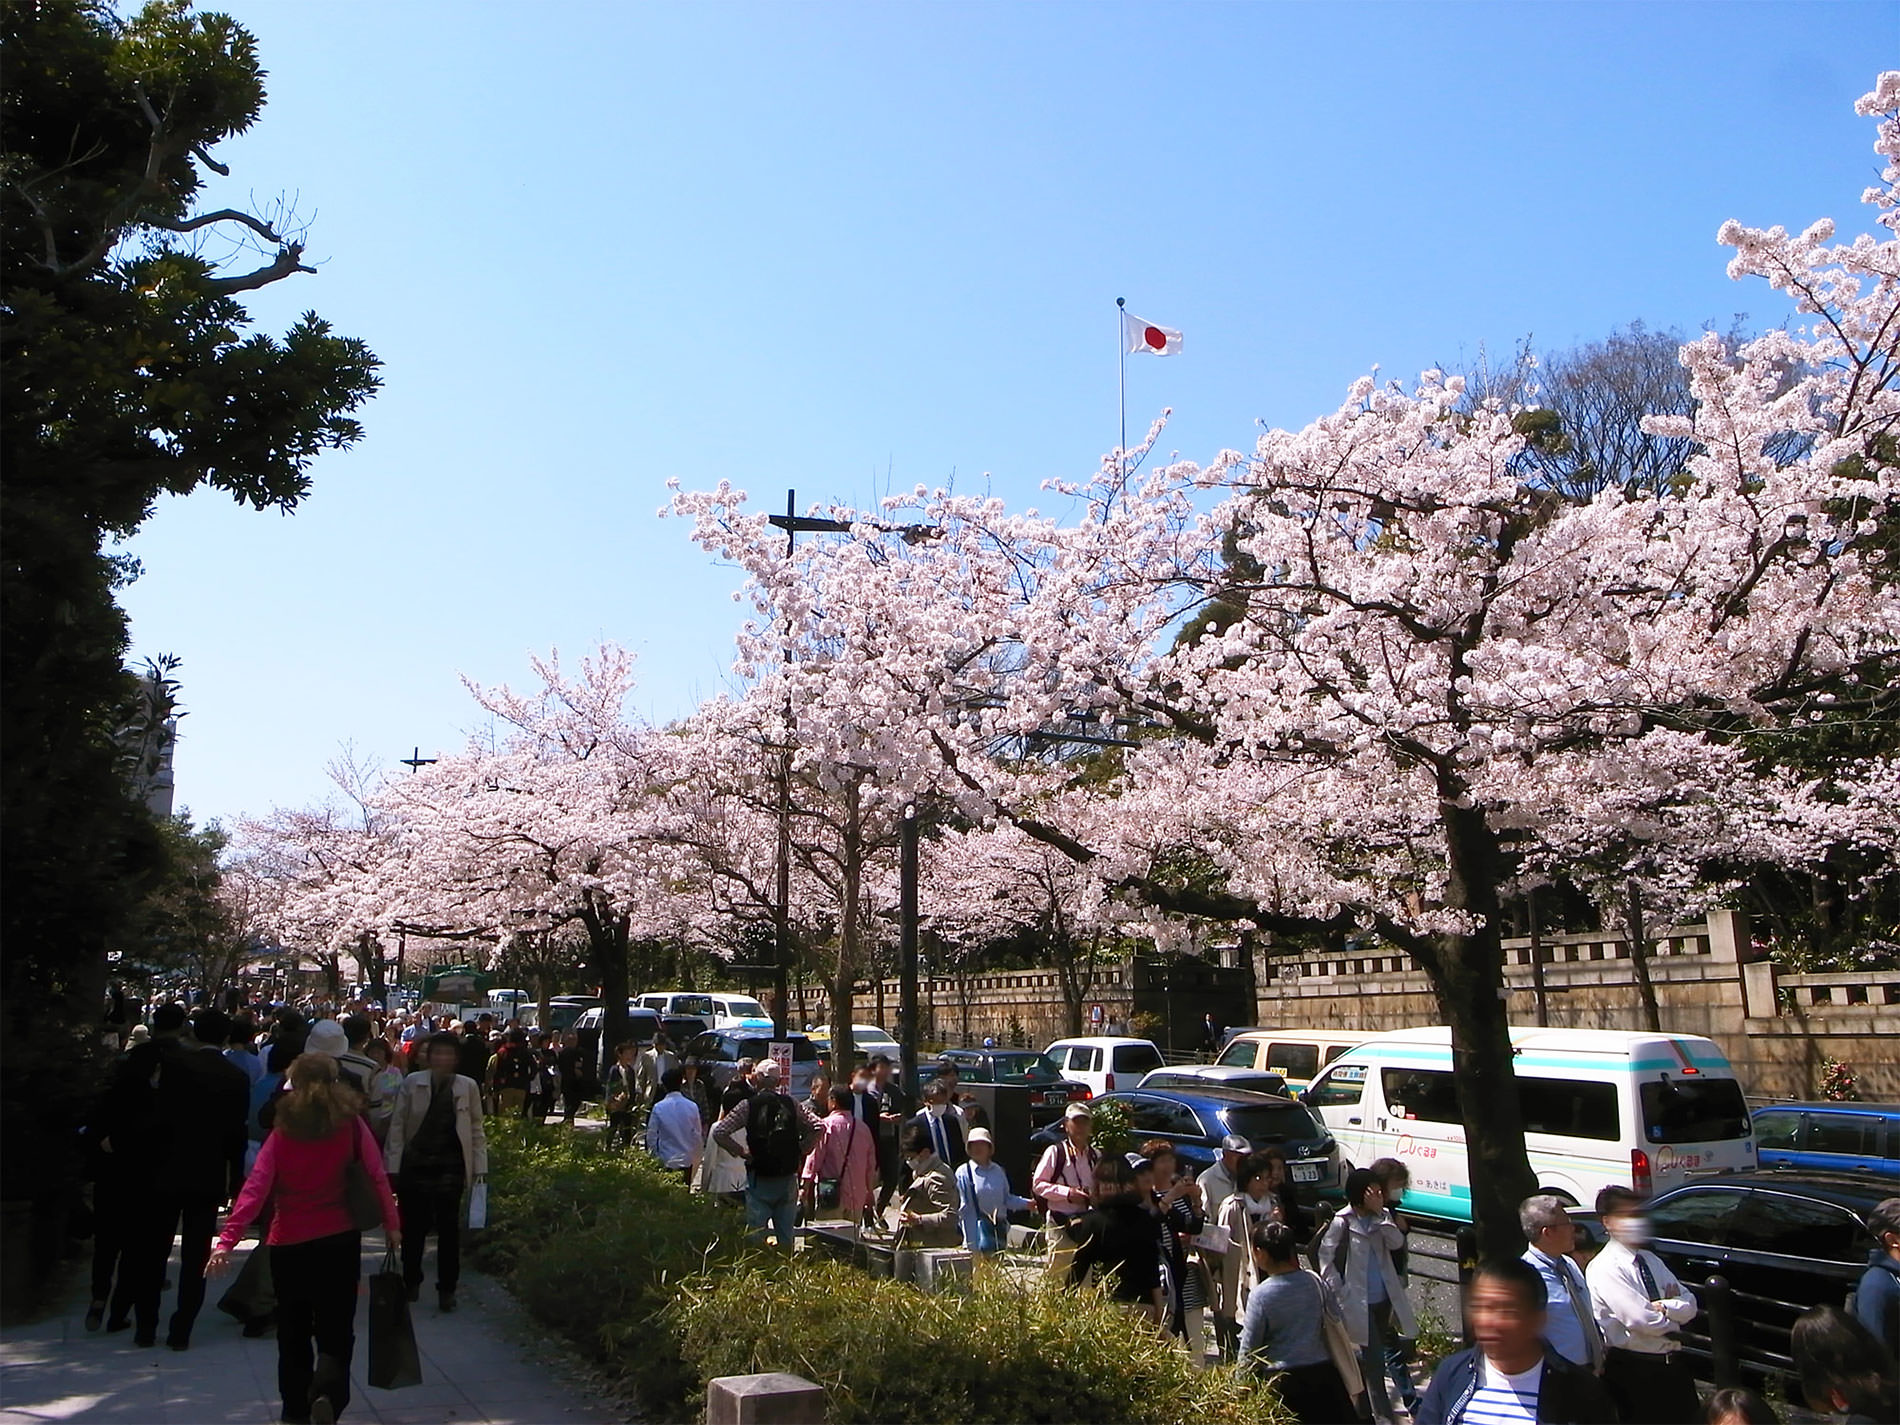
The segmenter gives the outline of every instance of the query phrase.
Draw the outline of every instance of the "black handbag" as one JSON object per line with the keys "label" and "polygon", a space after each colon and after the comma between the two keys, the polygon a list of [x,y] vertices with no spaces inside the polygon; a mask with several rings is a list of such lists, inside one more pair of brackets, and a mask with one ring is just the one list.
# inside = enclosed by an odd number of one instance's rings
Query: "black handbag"
{"label": "black handbag", "polygon": [[270,1248],[260,1240],[252,1250],[240,1272],[217,1302],[217,1308],[246,1324],[270,1317],[276,1306],[270,1263]]}
{"label": "black handbag", "polygon": [[369,1280],[369,1358],[366,1378],[369,1385],[379,1389],[397,1389],[422,1383],[422,1372],[410,1314],[407,1291],[393,1252],[387,1252],[381,1267]]}
{"label": "black handbag", "polygon": [[[839,1207],[841,1178],[826,1178],[817,1180],[816,1189],[816,1207],[821,1210],[834,1210]],[[849,1172],[850,1155],[854,1142],[858,1121],[854,1116],[840,1172]]]}
{"label": "black handbag", "polygon": [[362,1134],[369,1129],[359,1117],[352,1123],[353,1155],[345,1167],[345,1200],[353,1226],[359,1231],[372,1231],[384,1222],[381,1198],[361,1156]]}

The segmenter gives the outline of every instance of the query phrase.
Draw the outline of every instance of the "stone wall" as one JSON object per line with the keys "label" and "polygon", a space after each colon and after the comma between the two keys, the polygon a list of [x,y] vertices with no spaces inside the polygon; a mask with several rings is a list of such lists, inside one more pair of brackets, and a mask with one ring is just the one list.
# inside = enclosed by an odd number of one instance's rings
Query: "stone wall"
{"label": "stone wall", "polygon": [[[1852,1066],[1867,1099],[1900,1100],[1900,1016],[1882,1006],[1900,1005],[1900,972],[1883,971],[1854,975],[1802,975],[1779,972],[1771,962],[1751,959],[1746,917],[1724,910],[1700,925],[1663,929],[1650,944],[1649,966],[1664,1029],[1707,1036],[1723,1046],[1749,1094],[1765,1098],[1817,1096],[1824,1060],[1831,1058]],[[1310,955],[1282,958],[1256,953],[1259,1023],[1277,1026],[1343,1028],[1376,1032],[1442,1022],[1426,979],[1406,955]],[[1632,1030],[1642,1028],[1640,1002],[1625,936],[1610,932],[1543,937],[1541,947],[1548,1021],[1552,1026]],[[1535,1024],[1537,1000],[1530,940],[1506,940],[1506,972],[1513,1023]]]}

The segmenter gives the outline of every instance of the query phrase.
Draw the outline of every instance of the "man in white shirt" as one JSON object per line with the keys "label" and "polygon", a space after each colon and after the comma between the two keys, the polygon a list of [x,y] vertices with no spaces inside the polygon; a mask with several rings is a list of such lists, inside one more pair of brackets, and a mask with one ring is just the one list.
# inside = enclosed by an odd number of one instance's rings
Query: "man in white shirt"
{"label": "man in white shirt", "polygon": [[1032,1196],[1047,1210],[1046,1241],[1051,1253],[1052,1272],[1060,1268],[1064,1254],[1073,1254],[1074,1247],[1067,1239],[1065,1226],[1091,1207],[1097,1151],[1090,1145],[1092,1118],[1086,1105],[1073,1101],[1066,1107],[1063,1123],[1065,1138],[1045,1151],[1032,1176]]}
{"label": "man in white shirt", "polygon": [[1237,1178],[1241,1165],[1252,1150],[1249,1140],[1241,1136],[1230,1134],[1222,1139],[1220,1155],[1215,1163],[1199,1175],[1198,1181],[1202,1194],[1204,1215],[1210,1223],[1218,1220],[1221,1206],[1238,1188]]}
{"label": "man in white shirt", "polygon": [[647,1149],[668,1170],[680,1173],[684,1181],[690,1186],[702,1152],[701,1118],[697,1104],[683,1093],[683,1070],[675,1067],[666,1071],[661,1082],[662,1097],[652,1110],[647,1129]]}
{"label": "man in white shirt", "polygon": [[1607,1349],[1603,1378],[1627,1425],[1665,1425],[1698,1417],[1699,1405],[1693,1374],[1680,1358],[1678,1327],[1698,1315],[1698,1302],[1648,1247],[1650,1228],[1643,1198],[1628,1188],[1607,1187],[1598,1194],[1595,1206],[1610,1240],[1587,1267],[1586,1280]]}
{"label": "man in white shirt", "polygon": [[1547,1194],[1529,1197],[1520,1205],[1520,1224],[1530,1245],[1522,1257],[1544,1280],[1546,1291],[1546,1342],[1565,1359],[1601,1375],[1606,1350],[1583,1272],[1569,1256],[1576,1246],[1577,1231],[1562,1199]]}
{"label": "man in white shirt", "polygon": [[[1477,1346],[1448,1357],[1436,1371],[1414,1417],[1415,1425],[1606,1425],[1618,1418],[1605,1388],[1585,1369],[1574,1365],[1552,1351],[1545,1340],[1544,1279],[1522,1258],[1505,1258],[1480,1265],[1466,1295],[1466,1314]],[[1684,1425],[1696,1417],[1683,1416]]]}

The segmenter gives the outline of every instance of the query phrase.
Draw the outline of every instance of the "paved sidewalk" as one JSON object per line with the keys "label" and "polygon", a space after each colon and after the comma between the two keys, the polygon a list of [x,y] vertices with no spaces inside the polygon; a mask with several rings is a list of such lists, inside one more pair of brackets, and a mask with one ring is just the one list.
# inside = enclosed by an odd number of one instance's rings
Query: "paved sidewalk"
{"label": "paved sidewalk", "polygon": [[[160,1343],[153,1349],[135,1349],[129,1331],[111,1334],[84,1331],[85,1287],[82,1268],[62,1312],[36,1325],[7,1329],[0,1337],[0,1425],[53,1421],[137,1422],[141,1425],[210,1425],[211,1421],[262,1425],[279,1420],[275,1338],[244,1339],[237,1321],[214,1308],[231,1275],[214,1280],[188,1352],[173,1352],[163,1345],[163,1323],[171,1308],[170,1293],[162,1303]],[[489,1422],[498,1425],[606,1425],[628,1418],[577,1381],[564,1380],[558,1358],[537,1360],[523,1313],[495,1280],[465,1271],[454,1315],[439,1314],[431,1281],[411,1312],[423,1364],[423,1384],[398,1391],[373,1390],[363,1383],[367,1365],[367,1275],[382,1262],[380,1234],[367,1236],[352,1369],[352,1399],[343,1419],[421,1425],[425,1422]]]}

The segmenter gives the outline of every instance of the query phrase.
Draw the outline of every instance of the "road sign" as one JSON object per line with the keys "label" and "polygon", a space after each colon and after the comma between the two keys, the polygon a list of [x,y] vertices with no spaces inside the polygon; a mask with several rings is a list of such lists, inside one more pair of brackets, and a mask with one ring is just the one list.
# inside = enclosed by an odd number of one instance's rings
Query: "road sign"
{"label": "road sign", "polygon": [[1090,1020],[1092,1025],[1099,1027],[1105,1022],[1105,1008],[1101,1003],[1091,1005]]}
{"label": "road sign", "polygon": [[772,1041],[769,1045],[769,1055],[771,1060],[779,1066],[781,1088],[790,1092],[792,1077],[793,1047],[789,1041]]}

